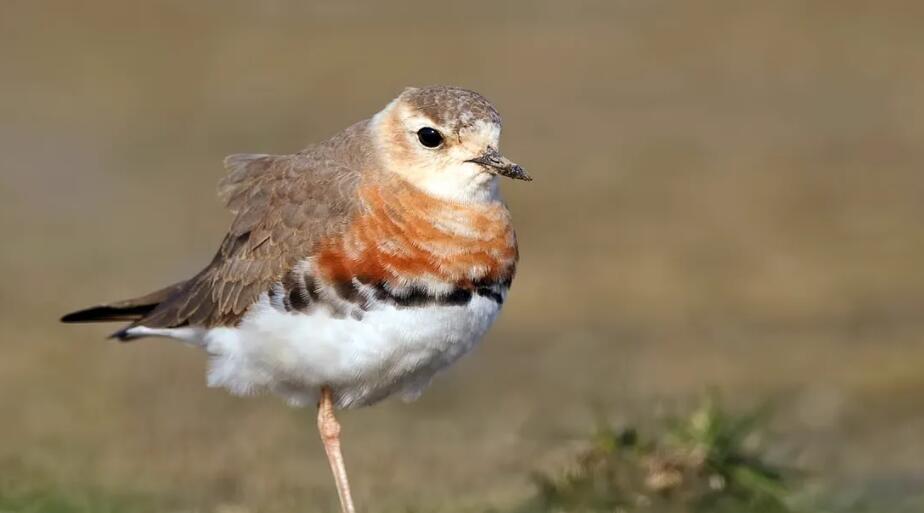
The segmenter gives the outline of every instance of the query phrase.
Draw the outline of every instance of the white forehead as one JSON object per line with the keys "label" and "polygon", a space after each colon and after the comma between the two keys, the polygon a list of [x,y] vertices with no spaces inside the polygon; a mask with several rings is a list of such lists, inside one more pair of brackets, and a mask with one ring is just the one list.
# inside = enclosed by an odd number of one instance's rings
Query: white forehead
{"label": "white forehead", "polygon": [[487,145],[497,148],[501,132],[501,126],[496,123],[482,120],[478,120],[469,125],[465,125],[461,130],[464,138],[469,139],[476,143],[482,142]]}

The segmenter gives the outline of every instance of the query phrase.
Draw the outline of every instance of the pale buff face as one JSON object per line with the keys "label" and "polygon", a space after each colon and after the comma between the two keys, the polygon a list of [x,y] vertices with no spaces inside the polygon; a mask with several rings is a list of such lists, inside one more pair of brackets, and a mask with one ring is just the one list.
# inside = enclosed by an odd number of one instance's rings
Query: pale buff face
{"label": "pale buff face", "polygon": [[[435,196],[460,201],[484,201],[494,199],[497,193],[496,176],[483,166],[469,161],[482,155],[490,148],[498,149],[501,129],[499,123],[482,120],[448,120],[441,124],[398,97],[372,119],[373,133],[381,158],[386,169],[399,175],[410,183]],[[436,148],[427,147],[419,139],[418,132],[425,127],[433,128],[442,135],[442,143]]]}

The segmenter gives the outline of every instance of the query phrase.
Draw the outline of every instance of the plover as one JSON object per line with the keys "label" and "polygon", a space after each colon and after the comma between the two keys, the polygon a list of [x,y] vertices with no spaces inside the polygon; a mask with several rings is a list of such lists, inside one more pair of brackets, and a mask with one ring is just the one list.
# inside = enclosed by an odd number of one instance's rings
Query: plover
{"label": "plover", "polygon": [[144,337],[168,337],[201,347],[209,354],[208,384],[242,395],[269,390],[296,406],[317,405],[319,429],[344,512],[354,511],[340,446],[339,427],[333,409],[370,405],[395,393],[408,400],[418,397],[434,375],[471,350],[497,317],[515,274],[519,254],[510,214],[498,192],[497,176],[531,180],[523,168],[498,153],[501,118],[493,104],[477,93],[456,87],[408,88],[371,118],[352,125],[326,141],[291,155],[241,154],[226,157],[227,176],[219,183],[219,196],[235,217],[213,260],[194,277],[141,297],[80,310],[62,317],[63,322],[129,321],[128,325],[111,336],[124,342]]}

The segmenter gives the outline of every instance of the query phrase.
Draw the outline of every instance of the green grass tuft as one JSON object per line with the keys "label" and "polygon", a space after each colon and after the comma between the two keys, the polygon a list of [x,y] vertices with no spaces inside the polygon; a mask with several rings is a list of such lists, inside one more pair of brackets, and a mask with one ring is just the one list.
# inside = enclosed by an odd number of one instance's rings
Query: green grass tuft
{"label": "green grass tuft", "polygon": [[764,419],[763,412],[737,416],[729,414],[713,400],[708,400],[687,416],[665,419],[653,434],[646,436],[632,428],[617,430],[607,427],[598,430],[589,448],[579,455],[572,468],[555,476],[541,475],[535,478],[537,490],[534,496],[516,509],[516,513],[586,512],[615,512],[766,513],[789,513],[795,511],[791,505],[795,490],[789,478],[794,474],[768,462],[759,447],[758,429]]}

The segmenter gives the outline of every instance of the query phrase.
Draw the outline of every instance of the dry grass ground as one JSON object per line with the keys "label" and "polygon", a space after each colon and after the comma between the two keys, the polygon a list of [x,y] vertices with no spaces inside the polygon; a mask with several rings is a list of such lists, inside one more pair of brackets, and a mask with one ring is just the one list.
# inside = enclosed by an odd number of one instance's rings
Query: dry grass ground
{"label": "dry grass ground", "polygon": [[924,486],[924,228],[924,40],[922,3],[906,1],[774,2],[475,2],[444,4],[354,2],[322,7],[291,1],[5,2],[0,8],[0,284],[0,486],[113,491],[158,497],[180,509],[276,511],[330,509],[335,498],[309,412],[290,410],[273,398],[236,399],[203,386],[204,355],[167,342],[147,341],[121,346],[102,341],[106,328],[57,325],[60,313],[92,302],[129,296],[187,276],[207,261],[229,219],[213,195],[223,155],[238,152],[291,152],[375,111],[407,84],[452,83],[482,91],[499,105],[506,122],[504,150],[537,177],[533,184],[504,184],[522,245],[522,268],[500,323],[477,352],[440,379],[417,404],[393,402],[343,415],[347,457],[359,502],[376,508],[506,505],[528,493],[527,473],[564,462],[601,410],[620,420],[679,405],[713,386],[735,404],[777,401],[776,429],[788,435],[779,455],[848,491],[892,498]]}

